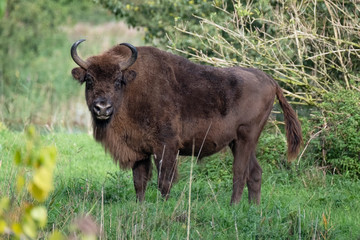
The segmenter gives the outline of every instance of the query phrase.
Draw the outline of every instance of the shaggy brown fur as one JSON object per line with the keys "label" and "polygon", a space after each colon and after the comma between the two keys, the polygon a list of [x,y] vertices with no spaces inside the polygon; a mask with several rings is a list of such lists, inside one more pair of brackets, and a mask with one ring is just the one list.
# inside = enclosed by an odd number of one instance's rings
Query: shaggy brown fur
{"label": "shaggy brown fur", "polygon": [[[195,64],[186,59],[152,47],[137,47],[137,55],[131,52],[127,46],[117,45],[101,55],[93,56],[84,61],[77,58],[76,48],[79,43],[75,43],[72,50],[76,55],[72,58],[82,67],[74,68],[71,75],[81,83],[86,82],[86,101],[93,118],[94,136],[111,154],[114,160],[123,168],[132,168],[137,199],[143,201],[147,183],[151,176],[151,154],[158,171],[158,186],[163,196],[167,197],[177,174],[176,158],[178,153],[182,155],[191,155],[194,144],[196,154],[202,157],[214,154],[229,145],[234,156],[233,169],[233,191],[231,203],[239,202],[246,183],[249,190],[249,200],[259,204],[260,200],[261,177],[262,171],[255,155],[255,149],[261,132],[272,109],[275,96],[277,97],[284,113],[289,159],[297,157],[302,140],[300,124],[294,111],[284,98],[281,88],[272,78],[259,70],[238,67],[220,68]],[[136,62],[127,63],[128,59],[136,59]]]}

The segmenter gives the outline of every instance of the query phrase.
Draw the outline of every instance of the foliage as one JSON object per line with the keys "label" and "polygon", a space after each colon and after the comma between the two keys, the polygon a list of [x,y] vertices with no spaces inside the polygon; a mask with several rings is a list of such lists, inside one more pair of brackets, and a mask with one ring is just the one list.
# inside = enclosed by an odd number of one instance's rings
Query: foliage
{"label": "foliage", "polygon": [[[309,153],[313,158],[317,160],[318,164],[323,166],[327,166],[331,172],[340,173],[355,178],[359,178],[360,176],[360,118],[360,93],[354,90],[353,91],[341,89],[336,92],[330,92],[324,95],[323,101],[320,105],[320,110],[314,111],[314,116],[310,123],[311,128],[315,130],[311,133],[314,134],[318,133],[315,139],[311,142],[309,142]],[[308,158],[310,156],[304,155]]]}
{"label": "foliage", "polygon": [[285,135],[274,131],[270,128],[264,130],[259,140],[257,148],[257,157],[260,162],[266,162],[278,168],[283,168],[284,164],[286,167],[287,163],[286,150],[287,148]]}
{"label": "foliage", "polygon": [[[221,13],[217,13],[211,14],[214,10],[210,1],[206,0],[174,0],[156,0],[134,1],[128,0],[122,1],[118,0],[114,1],[108,0],[95,0],[98,2],[118,17],[125,20],[130,26],[137,27],[145,27],[145,41],[153,44],[159,47],[164,48],[167,44],[186,47],[190,46],[194,47],[198,46],[198,40],[188,36],[178,31],[175,31],[174,26],[181,25],[187,26],[196,32],[201,30],[200,21],[194,15],[209,16],[225,15]],[[216,4],[221,5],[221,1],[216,0]],[[228,0],[227,2],[232,2]]]}
{"label": "foliage", "polygon": [[[53,198],[50,194],[54,189],[54,183],[55,161],[57,157],[57,151],[55,146],[44,146],[34,127],[31,126],[26,129],[24,146],[19,146],[15,145],[13,161],[5,162],[4,167],[10,163],[16,168],[16,175],[15,179],[11,179],[12,175],[3,170],[5,175],[2,179],[2,183],[7,182],[16,182],[11,187],[10,195],[0,197],[0,238],[5,237],[19,239],[34,239],[43,238],[51,240],[61,240],[65,239],[64,230],[60,231],[55,228],[53,224],[49,224],[49,213],[48,209],[53,203]],[[93,240],[99,234],[97,225],[90,215],[73,218],[71,223],[68,224],[67,239],[74,239],[76,238]],[[0,130],[0,134],[8,140],[10,140],[9,133],[15,135],[9,130]],[[0,141],[0,151],[5,157],[4,150],[8,147],[1,149],[3,143]],[[1,195],[6,191],[0,191]]]}
{"label": "foliage", "polygon": [[[56,149],[54,146],[42,146],[36,133],[34,127],[29,127],[26,132],[26,141],[25,152],[21,149],[17,149],[14,156],[14,164],[21,167],[16,179],[16,201],[7,197],[3,197],[0,202],[0,234],[10,234],[14,235],[18,238],[25,239],[27,238],[34,239],[38,236],[38,231],[46,226],[47,222],[47,209],[42,203],[48,198],[49,194],[53,189],[53,172],[55,167]],[[27,174],[28,169],[32,169],[32,175]],[[29,196],[23,196],[25,189]],[[29,200],[22,200],[23,197]]]}
{"label": "foliage", "polygon": [[[304,139],[304,148],[297,161],[297,166],[314,168],[319,167],[326,169],[330,174],[337,173],[356,179],[360,177],[360,163],[359,159],[360,155],[360,93],[356,90],[347,90],[338,86],[337,92],[329,92],[323,95],[323,101],[319,103],[318,107],[309,109],[310,117],[300,117]],[[260,136],[257,152],[257,156],[261,162],[266,162],[279,169],[286,167],[285,161],[286,143],[285,136],[277,129],[275,132],[270,123]]]}

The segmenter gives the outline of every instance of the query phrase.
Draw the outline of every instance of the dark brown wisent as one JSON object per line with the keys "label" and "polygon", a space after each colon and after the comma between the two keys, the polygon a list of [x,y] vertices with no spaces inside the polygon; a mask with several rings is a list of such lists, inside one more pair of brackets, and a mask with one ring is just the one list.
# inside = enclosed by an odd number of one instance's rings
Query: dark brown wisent
{"label": "dark brown wisent", "polygon": [[137,198],[140,202],[144,200],[147,183],[151,177],[151,157],[152,155],[158,172],[158,187],[164,197],[168,197],[171,187],[177,176],[177,155],[187,155],[198,154],[201,147],[200,158],[216,153],[229,145],[234,157],[233,166],[233,191],[230,203],[239,203],[245,184],[247,184],[250,201],[260,204],[260,195],[262,170],[256,158],[255,149],[261,132],[270,114],[276,96],[284,113],[289,159],[297,157],[302,140],[301,127],[296,114],[284,97],[281,88],[273,79],[260,70],[240,67],[220,68],[195,64],[184,58],[152,47],[135,47],[127,43],[120,44],[99,55],[83,60],[77,55],[77,46],[85,40],[79,40],[71,47],[71,55],[78,67],[72,70],[73,77],[78,81],[86,84],[85,93],[87,104],[92,115],[94,138],[100,142],[122,168],[131,168],[133,172],[133,179]]}

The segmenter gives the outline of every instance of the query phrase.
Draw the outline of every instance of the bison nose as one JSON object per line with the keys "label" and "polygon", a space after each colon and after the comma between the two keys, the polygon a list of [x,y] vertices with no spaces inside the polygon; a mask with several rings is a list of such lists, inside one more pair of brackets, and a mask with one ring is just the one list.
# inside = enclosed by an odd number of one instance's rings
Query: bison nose
{"label": "bison nose", "polygon": [[113,106],[111,104],[102,102],[96,102],[93,108],[94,113],[99,117],[110,117],[110,116],[113,112]]}

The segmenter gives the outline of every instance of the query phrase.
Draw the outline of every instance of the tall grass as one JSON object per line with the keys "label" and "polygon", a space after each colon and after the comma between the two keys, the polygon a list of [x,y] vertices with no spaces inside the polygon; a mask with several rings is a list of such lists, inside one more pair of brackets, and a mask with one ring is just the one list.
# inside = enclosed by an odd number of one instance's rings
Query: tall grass
{"label": "tall grass", "polygon": [[[360,204],[357,194],[360,182],[335,175],[326,175],[321,168],[282,169],[262,161],[263,171],[262,200],[260,206],[249,205],[246,198],[247,190],[245,189],[243,198],[238,206],[230,206],[232,183],[231,153],[226,152],[204,159],[197,164],[190,158],[179,157],[179,180],[174,186],[168,201],[163,200],[157,188],[157,180],[155,176],[149,183],[144,204],[137,203],[133,185],[131,172],[119,170],[99,144],[95,143],[90,135],[82,134],[50,133],[42,136],[44,141],[55,144],[58,149],[59,155],[55,178],[55,189],[46,205],[49,213],[49,222],[42,235],[47,236],[55,227],[65,233],[73,232],[74,220],[87,216],[92,216],[101,232],[101,239],[255,239],[355,239],[360,237],[359,216]],[[1,132],[0,142],[2,161],[0,180],[1,195],[13,196],[13,184],[16,170],[12,164],[11,153],[15,146],[21,145],[23,140],[20,134],[12,132]]]}

